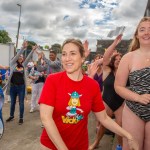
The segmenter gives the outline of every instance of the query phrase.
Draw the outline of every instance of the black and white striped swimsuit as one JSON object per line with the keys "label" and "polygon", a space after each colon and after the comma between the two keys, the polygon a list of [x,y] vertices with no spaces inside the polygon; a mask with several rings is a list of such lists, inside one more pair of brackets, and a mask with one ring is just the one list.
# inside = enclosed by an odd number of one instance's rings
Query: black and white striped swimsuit
{"label": "black and white striped swimsuit", "polygon": [[[141,95],[142,94],[150,94],[150,67],[145,67],[147,68],[143,68],[139,70],[134,71],[129,74],[130,85],[129,89],[132,91],[137,93]],[[127,100],[126,103],[127,106],[138,116],[143,120],[146,121],[144,122],[150,121],[150,103],[146,105],[144,105],[140,103],[132,101]]]}

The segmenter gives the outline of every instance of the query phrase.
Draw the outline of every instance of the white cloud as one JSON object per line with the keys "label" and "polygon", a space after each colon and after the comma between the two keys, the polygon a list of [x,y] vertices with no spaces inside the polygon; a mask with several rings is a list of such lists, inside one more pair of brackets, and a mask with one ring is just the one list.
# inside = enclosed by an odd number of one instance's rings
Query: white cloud
{"label": "white cloud", "polygon": [[19,7],[15,4],[19,3],[22,5],[21,24],[20,32],[19,45],[20,47],[22,40],[23,42],[23,37],[28,40],[33,40],[39,44],[44,45],[51,45],[55,43],[62,43],[66,38],[73,37],[78,38],[82,40],[88,39],[92,50],[96,50],[96,42],[98,38],[106,38],[109,31],[117,26],[126,25],[127,27],[124,34],[124,38],[131,38],[137,24],[139,20],[140,20],[144,13],[147,2],[147,0],[132,0],[128,1],[124,0],[88,0],[90,1],[82,0],[63,0],[59,1],[53,0],[25,0],[27,1],[19,0],[0,0],[0,15],[1,13],[0,22],[0,28],[6,30],[10,35],[13,41],[16,42],[16,37],[18,24],[19,14]]}

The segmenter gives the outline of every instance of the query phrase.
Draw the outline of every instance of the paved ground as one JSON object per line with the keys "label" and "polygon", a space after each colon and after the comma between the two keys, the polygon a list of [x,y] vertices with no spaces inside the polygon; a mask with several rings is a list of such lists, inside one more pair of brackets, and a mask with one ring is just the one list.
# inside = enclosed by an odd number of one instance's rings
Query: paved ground
{"label": "paved ground", "polygon": [[[41,126],[41,122],[39,116],[39,111],[37,111],[33,113],[29,113],[30,106],[29,108],[30,103],[30,99],[31,95],[30,94],[27,96],[27,100],[25,102],[25,114],[24,121],[23,125],[18,125],[18,101],[16,105],[15,117],[14,121],[12,121],[9,123],[5,123],[5,131],[3,136],[1,140],[0,141],[0,150],[39,150],[39,138],[42,130]],[[102,140],[99,147],[95,150],[110,150],[114,149],[113,146],[113,137],[109,135],[105,135]],[[89,126],[88,124],[89,131],[89,135],[90,143],[94,140],[95,132],[95,118],[93,114],[90,114],[89,119]],[[4,122],[9,116],[9,107],[10,103],[5,103],[3,108],[3,112]]]}

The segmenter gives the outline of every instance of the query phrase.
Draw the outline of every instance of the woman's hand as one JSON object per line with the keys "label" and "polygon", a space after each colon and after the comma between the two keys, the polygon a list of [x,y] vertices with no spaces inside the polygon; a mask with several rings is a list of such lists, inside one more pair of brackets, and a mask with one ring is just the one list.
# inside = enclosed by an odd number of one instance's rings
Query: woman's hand
{"label": "woman's hand", "polygon": [[32,46],[32,50],[35,51],[38,47],[39,46],[36,45]]}
{"label": "woman's hand", "polygon": [[42,60],[43,56],[43,55],[42,51],[41,53],[38,53],[38,60]]}
{"label": "woman's hand", "polygon": [[132,150],[139,150],[139,145],[137,141],[133,138],[129,139],[128,138],[129,149]]}
{"label": "woman's hand", "polygon": [[98,61],[96,61],[88,65],[88,71],[87,69],[88,75],[89,77],[94,78],[94,76],[96,73],[99,67],[98,68],[98,64],[99,66]]}
{"label": "woman's hand", "polygon": [[27,49],[28,43],[27,41],[24,41],[22,45],[22,47],[25,51]]}
{"label": "woman's hand", "polygon": [[85,52],[85,58],[88,57],[89,53],[90,55],[90,50],[88,46],[89,46],[89,44],[87,40],[83,43],[83,45]]}
{"label": "woman's hand", "polygon": [[141,94],[143,95],[139,95],[136,100],[138,102],[142,104],[148,105],[146,104],[150,103],[150,94]]}

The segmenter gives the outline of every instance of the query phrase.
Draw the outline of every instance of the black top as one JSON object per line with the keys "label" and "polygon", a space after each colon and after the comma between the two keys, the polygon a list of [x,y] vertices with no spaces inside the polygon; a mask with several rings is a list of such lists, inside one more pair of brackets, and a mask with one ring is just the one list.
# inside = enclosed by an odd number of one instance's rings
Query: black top
{"label": "black top", "polygon": [[34,83],[37,84],[35,83],[39,83],[43,82],[44,84],[45,80],[45,77],[43,76],[39,76],[38,80]]}
{"label": "black top", "polygon": [[25,84],[24,77],[24,68],[23,67],[19,67],[17,65],[13,72],[12,78],[11,79],[11,83],[15,85],[21,85]]}
{"label": "black top", "polygon": [[113,71],[111,71],[109,75],[107,77],[103,82],[103,89],[104,87],[103,92],[103,99],[106,104],[114,111],[115,111],[123,104],[124,100],[124,99],[119,96],[115,91],[114,86],[115,77]]}

